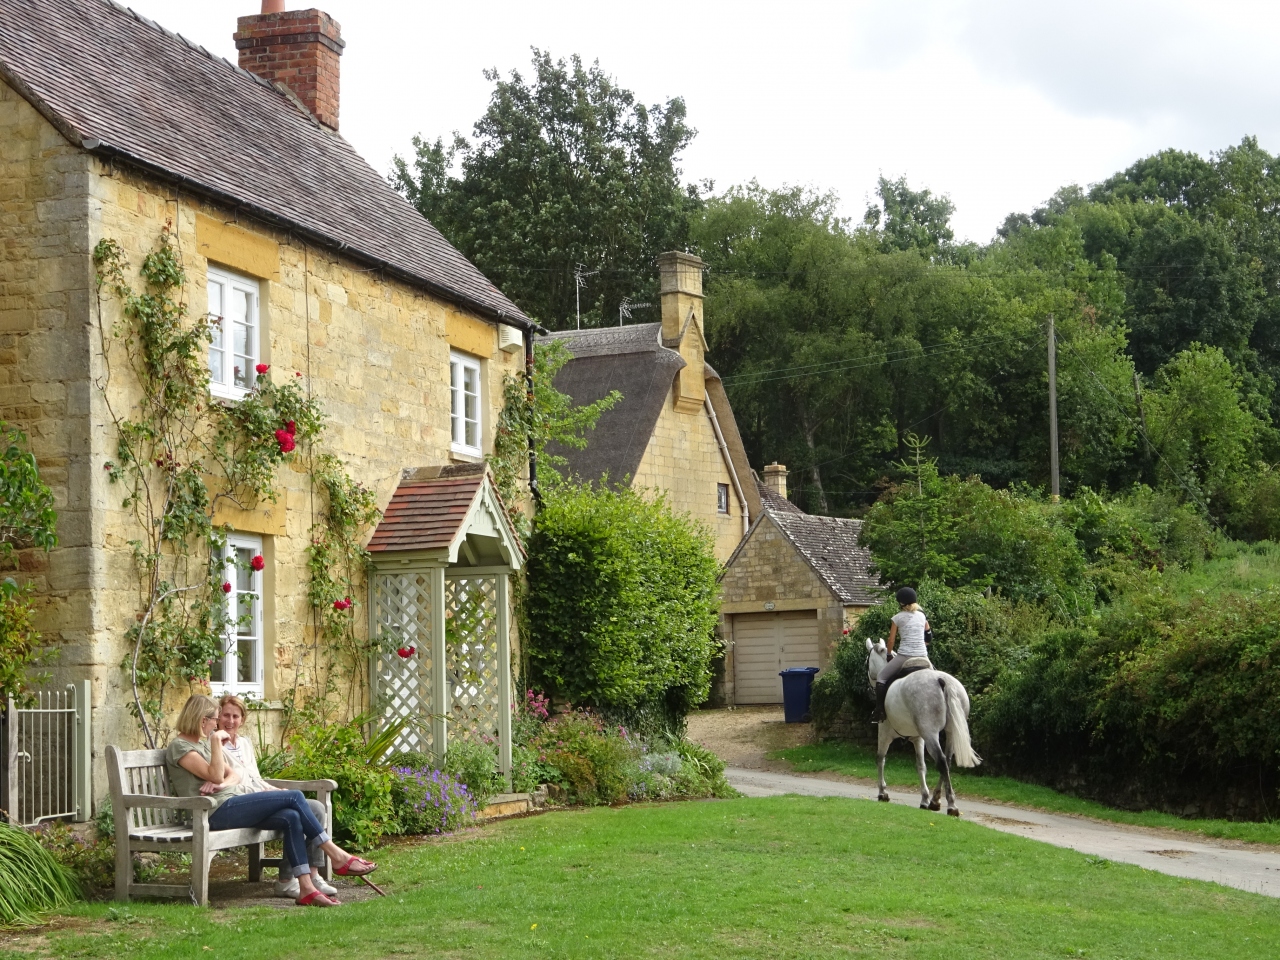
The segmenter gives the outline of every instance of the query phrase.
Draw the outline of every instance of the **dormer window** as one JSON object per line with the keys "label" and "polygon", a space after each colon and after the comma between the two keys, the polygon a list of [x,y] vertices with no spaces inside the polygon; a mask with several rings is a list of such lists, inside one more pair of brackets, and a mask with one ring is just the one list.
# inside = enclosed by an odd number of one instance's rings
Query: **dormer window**
{"label": "dormer window", "polygon": [[450,354],[451,418],[451,450],[456,453],[477,457],[482,456],[481,385],[481,366],[477,359],[456,353]]}
{"label": "dormer window", "polygon": [[259,317],[260,285],[256,280],[211,266],[208,271],[208,314],[212,337],[209,352],[210,391],[214,396],[235,400],[240,399],[252,389],[256,381],[255,369],[260,359],[260,321]]}

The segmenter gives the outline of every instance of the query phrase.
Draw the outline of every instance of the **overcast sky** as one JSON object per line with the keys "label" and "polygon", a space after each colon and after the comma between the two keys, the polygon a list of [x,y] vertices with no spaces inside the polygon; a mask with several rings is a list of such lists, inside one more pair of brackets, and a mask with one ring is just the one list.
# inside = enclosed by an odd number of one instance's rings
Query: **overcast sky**
{"label": "overcast sky", "polygon": [[[347,44],[342,61],[341,130],[375,167],[384,174],[394,153],[408,153],[411,135],[469,134],[492,89],[482,69],[527,70],[530,46],[594,60],[647,104],[682,96],[698,135],[682,160],[686,179],[713,178],[718,190],[756,177],[763,185],[805,184],[838,192],[847,214],[860,218],[880,172],[952,197],[958,236],[985,242],[1010,211],[1028,211],[1066,183],[1092,183],[1158,149],[1175,147],[1207,154],[1254,133],[1268,151],[1280,150],[1279,5],[1221,0],[1076,0],[1071,4],[997,0],[884,0],[834,3],[599,3],[541,2],[424,3],[420,0],[325,0],[319,5],[339,21]],[[235,17],[260,10],[258,0],[131,0],[132,8],[234,62]],[[289,0],[288,9],[306,8],[305,0]]]}

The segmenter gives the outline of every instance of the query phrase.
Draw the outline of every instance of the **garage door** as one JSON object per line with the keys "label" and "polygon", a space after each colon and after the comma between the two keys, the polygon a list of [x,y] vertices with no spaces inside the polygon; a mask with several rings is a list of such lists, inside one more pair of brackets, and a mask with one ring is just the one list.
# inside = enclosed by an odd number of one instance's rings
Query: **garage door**
{"label": "garage door", "polygon": [[789,611],[763,614],[741,614],[733,616],[735,702],[739,704],[769,704],[782,702],[782,686],[779,671],[788,667],[819,666],[819,650],[816,611]]}

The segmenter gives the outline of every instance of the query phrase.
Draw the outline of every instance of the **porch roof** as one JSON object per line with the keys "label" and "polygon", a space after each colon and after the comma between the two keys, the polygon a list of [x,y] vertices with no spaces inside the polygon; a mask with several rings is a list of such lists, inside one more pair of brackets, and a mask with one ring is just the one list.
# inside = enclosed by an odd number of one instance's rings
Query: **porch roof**
{"label": "porch roof", "polygon": [[396,552],[436,553],[451,563],[456,563],[469,535],[494,540],[507,563],[517,569],[522,566],[524,551],[505,507],[484,464],[460,464],[407,472],[394,494],[366,549],[374,555]]}

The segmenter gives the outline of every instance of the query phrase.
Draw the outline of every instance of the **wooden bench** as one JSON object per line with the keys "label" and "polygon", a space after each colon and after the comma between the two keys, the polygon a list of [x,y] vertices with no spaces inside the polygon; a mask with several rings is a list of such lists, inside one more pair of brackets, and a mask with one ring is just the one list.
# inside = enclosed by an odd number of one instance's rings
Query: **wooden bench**
{"label": "wooden bench", "polygon": [[[214,852],[248,846],[250,882],[260,882],[263,868],[285,866],[283,858],[265,858],[263,848],[266,841],[281,839],[281,832],[248,828],[211,831],[208,822],[214,803],[209,797],[175,797],[170,789],[164,750],[123,750],[108,744],[106,756],[116,838],[115,899],[126,901],[132,896],[190,897],[199,907],[208,905],[208,873]],[[141,851],[182,852],[191,853],[190,886],[134,882],[132,853]],[[267,779],[269,784],[283,788],[314,792],[325,809],[324,828],[331,832],[332,806],[330,795],[338,787],[334,780],[297,781]],[[322,876],[331,880],[332,867],[326,856]],[[181,823],[180,811],[190,811],[190,824]]]}

